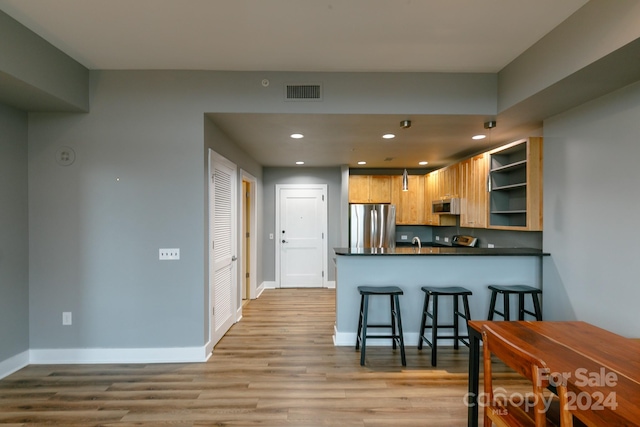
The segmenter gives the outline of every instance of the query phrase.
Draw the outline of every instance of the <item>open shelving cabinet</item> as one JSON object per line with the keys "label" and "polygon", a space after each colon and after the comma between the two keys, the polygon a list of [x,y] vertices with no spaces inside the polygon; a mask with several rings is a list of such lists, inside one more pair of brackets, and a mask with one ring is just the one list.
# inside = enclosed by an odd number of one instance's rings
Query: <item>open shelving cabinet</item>
{"label": "open shelving cabinet", "polygon": [[489,228],[525,230],[534,231],[542,230],[542,137],[533,137],[517,141],[489,152],[489,175],[488,179],[489,201]]}

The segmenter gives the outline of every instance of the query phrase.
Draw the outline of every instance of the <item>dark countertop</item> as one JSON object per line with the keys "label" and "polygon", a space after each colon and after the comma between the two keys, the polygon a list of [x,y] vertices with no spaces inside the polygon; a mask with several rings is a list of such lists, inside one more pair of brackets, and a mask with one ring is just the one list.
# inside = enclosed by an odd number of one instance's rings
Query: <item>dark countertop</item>
{"label": "dark countertop", "polygon": [[422,247],[420,251],[415,247],[377,248],[334,248],[335,255],[358,256],[375,256],[379,255],[388,256],[406,255],[415,256],[431,255],[466,256],[546,256],[551,255],[539,249],[529,248],[490,248],[448,247],[438,246],[436,247]]}

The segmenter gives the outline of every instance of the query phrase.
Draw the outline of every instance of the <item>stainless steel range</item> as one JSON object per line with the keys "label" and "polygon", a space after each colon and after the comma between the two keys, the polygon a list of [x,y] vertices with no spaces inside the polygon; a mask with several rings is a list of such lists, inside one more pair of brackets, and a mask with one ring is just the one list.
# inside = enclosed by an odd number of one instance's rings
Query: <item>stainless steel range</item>
{"label": "stainless steel range", "polygon": [[452,246],[471,247],[476,247],[477,245],[477,238],[473,237],[474,236],[460,235],[454,235],[452,238]]}

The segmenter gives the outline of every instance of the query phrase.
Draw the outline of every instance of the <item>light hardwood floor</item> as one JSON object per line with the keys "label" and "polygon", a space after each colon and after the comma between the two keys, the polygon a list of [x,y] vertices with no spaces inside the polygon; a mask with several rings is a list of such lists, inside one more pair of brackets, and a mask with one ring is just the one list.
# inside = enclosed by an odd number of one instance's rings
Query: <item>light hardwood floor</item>
{"label": "light hardwood floor", "polygon": [[[191,426],[244,426],[279,427],[354,426],[363,427],[386,426],[466,426],[467,408],[463,401],[467,388],[468,350],[463,346],[458,352],[447,348],[439,350],[437,368],[430,367],[430,350],[407,347],[407,367],[402,367],[398,352],[388,347],[367,347],[367,366],[359,366],[359,354],[351,347],[336,347],[331,343],[335,318],[335,291],[326,289],[265,290],[259,299],[252,301],[243,308],[243,319],[232,328],[216,347],[209,362],[189,364],[109,365],[31,365],[0,381],[0,426]],[[503,378],[508,381],[520,382],[514,374],[504,371]]]}

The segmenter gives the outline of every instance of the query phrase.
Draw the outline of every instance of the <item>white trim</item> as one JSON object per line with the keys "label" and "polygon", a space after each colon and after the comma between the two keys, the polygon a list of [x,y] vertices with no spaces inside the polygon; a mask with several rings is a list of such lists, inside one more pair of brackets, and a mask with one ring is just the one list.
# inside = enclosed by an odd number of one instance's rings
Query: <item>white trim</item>
{"label": "white trim", "polygon": [[[273,281],[264,281],[261,286],[262,286],[263,291],[265,289],[275,289],[279,286],[277,286],[277,282]],[[262,293],[261,291],[260,293]]]}
{"label": "white trim", "polygon": [[208,346],[198,347],[168,348],[128,348],[122,349],[100,348],[78,349],[41,349],[29,351],[29,360],[31,364],[94,364],[117,363],[184,363],[205,362],[210,356],[212,352],[207,350]]}
{"label": "white trim", "polygon": [[[325,202],[324,207],[324,217],[323,232],[324,236],[323,243],[323,266],[324,276],[322,280],[322,288],[327,287],[326,283],[328,274],[328,184],[275,184],[276,195],[275,208],[275,227],[277,238],[280,228],[280,192],[284,189],[320,189],[322,193]],[[277,288],[281,287],[280,251],[280,239],[276,239],[275,246],[275,283]]]}
{"label": "white trim", "polygon": [[265,285],[263,281],[257,288],[256,291],[256,298],[259,298],[264,290],[265,290]]}
{"label": "white trim", "polygon": [[331,289],[335,289],[336,287],[336,282],[334,281],[326,281],[325,283],[325,287]]}
{"label": "white trim", "polygon": [[205,345],[205,353],[207,356],[207,360],[211,355],[212,351],[213,353],[214,346],[211,340],[209,340]]}
{"label": "white trim", "polygon": [[0,379],[10,375],[15,372],[25,367],[29,364],[29,351],[27,350],[0,362]]}

